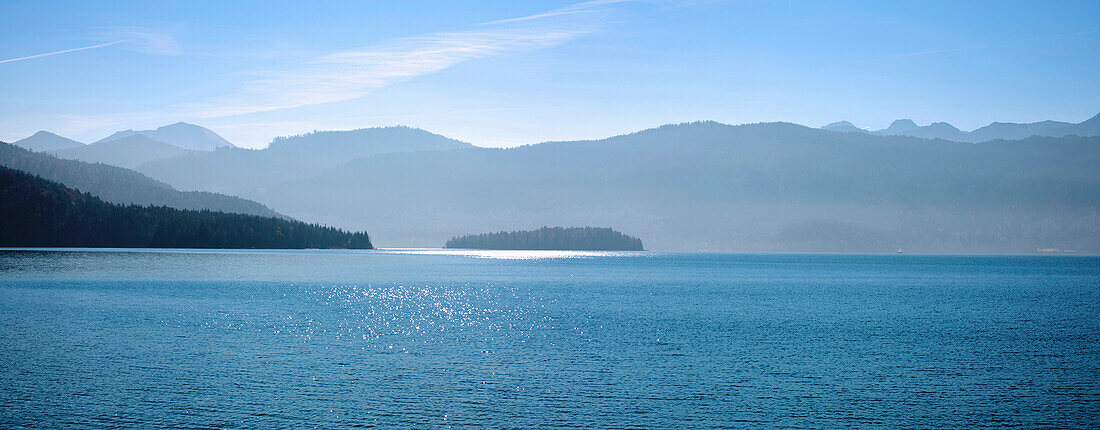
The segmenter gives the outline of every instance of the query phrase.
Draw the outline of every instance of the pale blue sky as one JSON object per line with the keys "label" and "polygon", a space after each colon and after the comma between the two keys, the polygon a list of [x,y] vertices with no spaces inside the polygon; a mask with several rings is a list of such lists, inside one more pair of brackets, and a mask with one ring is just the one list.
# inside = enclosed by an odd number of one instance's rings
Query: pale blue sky
{"label": "pale blue sky", "polygon": [[816,126],[843,119],[862,127],[883,128],[896,118],[909,117],[921,124],[943,120],[969,130],[994,121],[1085,120],[1100,110],[1100,2],[816,2],[669,0],[642,1],[406,2],[161,2],[5,1],[0,5],[0,140],[13,141],[43,128],[83,141],[94,141],[118,129],[143,129],[183,120],[209,127],[240,146],[262,147],[275,136],[320,130],[399,125],[418,127],[483,146],[509,146],[551,140],[597,138],[675,122],[707,120],[735,123],[787,121]]}

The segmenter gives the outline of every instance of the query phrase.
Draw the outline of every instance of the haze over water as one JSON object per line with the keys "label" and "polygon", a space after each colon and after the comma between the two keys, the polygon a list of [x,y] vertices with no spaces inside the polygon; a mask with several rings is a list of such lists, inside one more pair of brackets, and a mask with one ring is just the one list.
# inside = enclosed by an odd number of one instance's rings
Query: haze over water
{"label": "haze over water", "polygon": [[1100,425],[1100,257],[1063,257],[868,255],[768,255],[764,254],[381,251],[217,251],[12,250],[0,252],[0,414],[1,427],[346,427],[356,425],[417,428],[428,426],[653,428],[773,426],[998,427],[1010,425],[1087,428]]}

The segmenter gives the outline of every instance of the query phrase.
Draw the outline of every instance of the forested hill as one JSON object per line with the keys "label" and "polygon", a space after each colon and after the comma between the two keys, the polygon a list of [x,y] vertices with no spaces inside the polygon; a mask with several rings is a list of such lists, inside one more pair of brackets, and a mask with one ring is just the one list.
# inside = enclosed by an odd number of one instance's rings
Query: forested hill
{"label": "forested hill", "polygon": [[180,209],[217,211],[266,216],[282,216],[276,212],[259,203],[241,198],[216,193],[195,191],[184,192],[132,170],[103,164],[61,159],[44,153],[34,152],[11,144],[0,142],[0,165],[33,174],[91,194],[111,203],[164,206]]}
{"label": "forested hill", "polygon": [[445,248],[511,250],[598,250],[621,251],[642,251],[643,247],[640,239],[628,236],[609,228],[577,227],[568,228],[558,227],[544,227],[533,231],[517,231],[467,235],[450,239],[446,243]]}
{"label": "forested hill", "polygon": [[121,206],[107,203],[95,197],[22,172],[0,166],[0,246],[114,247],[173,248],[344,248],[368,249],[373,247],[367,233],[350,233],[334,228],[271,217],[204,211],[181,210],[163,207]]}

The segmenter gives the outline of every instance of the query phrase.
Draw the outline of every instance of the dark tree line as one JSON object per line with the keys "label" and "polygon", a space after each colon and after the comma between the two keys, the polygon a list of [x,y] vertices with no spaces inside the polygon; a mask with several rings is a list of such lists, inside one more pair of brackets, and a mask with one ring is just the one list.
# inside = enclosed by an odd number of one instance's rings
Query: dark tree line
{"label": "dark tree line", "polygon": [[134,170],[98,163],[90,163],[74,160],[62,159],[46,153],[34,152],[8,143],[0,142],[0,165],[39,176],[92,194],[105,201],[118,204],[132,204],[173,207],[180,209],[202,210],[207,209],[217,211],[250,214],[264,216],[281,216],[274,211],[259,203],[237,197],[214,193],[197,191],[179,191],[164,183],[148,177]]}
{"label": "dark tree line", "polygon": [[0,167],[0,246],[114,247],[185,248],[342,248],[371,249],[372,245],[366,232],[350,233],[335,228],[277,218],[221,212],[184,210],[153,206],[121,206],[105,202],[93,196],[23,172]]}
{"label": "dark tree line", "polygon": [[643,247],[640,239],[625,235],[610,228],[578,227],[567,228],[559,227],[543,227],[537,230],[488,233],[455,237],[446,242],[445,248],[513,250],[595,250],[640,251]]}

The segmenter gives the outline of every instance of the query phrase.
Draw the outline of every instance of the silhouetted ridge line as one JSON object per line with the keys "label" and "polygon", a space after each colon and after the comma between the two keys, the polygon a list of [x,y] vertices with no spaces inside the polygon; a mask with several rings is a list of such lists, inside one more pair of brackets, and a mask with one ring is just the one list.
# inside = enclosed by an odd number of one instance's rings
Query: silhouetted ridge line
{"label": "silhouetted ridge line", "polygon": [[560,227],[543,227],[537,230],[488,233],[455,237],[446,242],[445,248],[512,250],[596,250],[619,251],[639,251],[644,250],[640,239],[628,236],[609,228],[579,227],[566,228]]}
{"label": "silhouetted ridge line", "polygon": [[1019,140],[1034,136],[1062,137],[1075,135],[1085,137],[1100,135],[1100,113],[1078,124],[1048,120],[1030,123],[1016,123],[994,122],[969,132],[960,130],[947,122],[934,122],[925,126],[920,126],[910,119],[899,119],[892,122],[888,128],[875,131],[861,129],[846,121],[835,122],[822,127],[823,130],[846,132],[855,132],[886,136],[906,136],[930,139],[942,139],[959,142],[977,143],[998,140]]}
{"label": "silhouetted ridge line", "polygon": [[371,249],[372,245],[366,233],[351,233],[335,228],[275,218],[205,211],[191,211],[160,207],[122,206],[107,203],[93,196],[23,172],[0,167],[0,246],[97,247],[141,248],[251,248],[274,249],[329,248]]}

